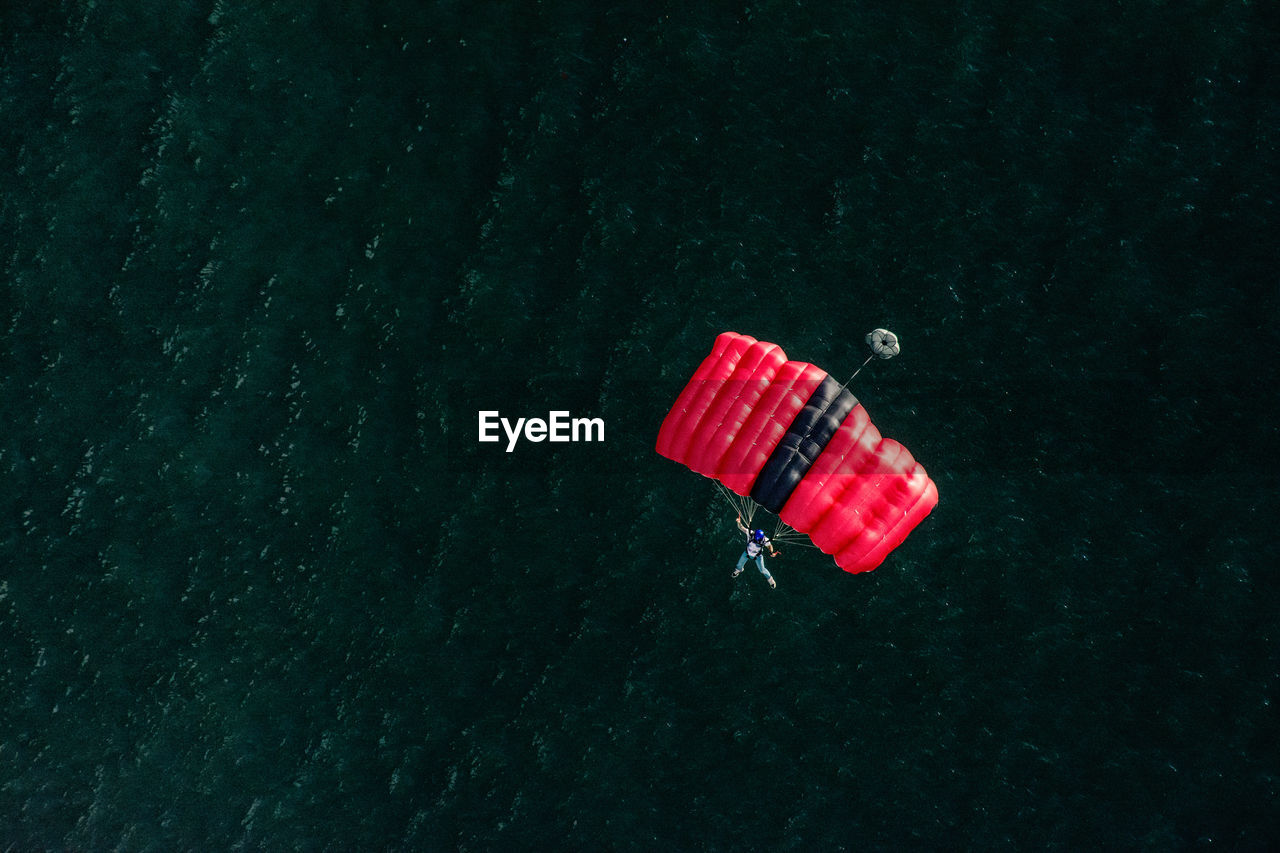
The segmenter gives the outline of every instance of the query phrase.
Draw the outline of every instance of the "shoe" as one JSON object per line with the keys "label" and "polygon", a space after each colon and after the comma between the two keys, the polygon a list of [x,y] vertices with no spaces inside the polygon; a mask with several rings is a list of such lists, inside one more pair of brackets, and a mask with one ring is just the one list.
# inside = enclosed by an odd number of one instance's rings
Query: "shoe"
{"label": "shoe", "polygon": [[742,570],[740,567],[739,569],[735,569],[732,573],[731,578],[736,578],[740,573],[741,575]]}
{"label": "shoe", "polygon": [[777,587],[775,579],[771,576],[768,580],[769,586],[774,589]]}

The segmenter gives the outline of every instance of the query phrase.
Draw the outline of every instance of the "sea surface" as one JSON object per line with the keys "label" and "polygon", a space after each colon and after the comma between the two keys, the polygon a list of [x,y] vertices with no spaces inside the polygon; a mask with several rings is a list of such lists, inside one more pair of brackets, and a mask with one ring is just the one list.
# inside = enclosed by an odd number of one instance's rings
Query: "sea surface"
{"label": "sea surface", "polygon": [[[745,0],[741,2],[5,0],[0,22],[0,850],[1266,850],[1280,845],[1280,280],[1280,6],[1258,0],[887,3]],[[850,576],[817,551],[792,547],[771,564],[776,592],[753,571],[729,578],[742,544],[713,483],[654,453],[657,426],[719,331],[750,333],[844,378],[865,358],[864,333],[882,326],[901,336],[902,355],[867,367],[851,385],[882,432],[906,444],[940,487],[939,507],[876,572]],[[603,443],[479,443],[478,411],[532,419],[558,409],[605,422]]]}

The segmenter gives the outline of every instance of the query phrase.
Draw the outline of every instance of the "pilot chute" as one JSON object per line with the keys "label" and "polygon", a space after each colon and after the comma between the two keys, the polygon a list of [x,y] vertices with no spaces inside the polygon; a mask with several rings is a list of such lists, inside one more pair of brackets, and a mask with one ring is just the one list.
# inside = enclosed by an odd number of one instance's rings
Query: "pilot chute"
{"label": "pilot chute", "polygon": [[[762,506],[808,538],[847,572],[873,570],[938,503],[937,488],[921,466],[899,442],[882,437],[857,399],[846,387],[812,363],[789,361],[779,346],[729,331],[718,336],[711,351],[682,390],[659,430],[657,452],[723,484],[729,490]],[[887,359],[899,351],[897,337],[880,328],[867,336],[874,355]]]}
{"label": "pilot chute", "polygon": [[900,353],[900,347],[896,334],[884,329],[876,329],[866,335],[866,342],[876,356],[882,359],[888,359]]}

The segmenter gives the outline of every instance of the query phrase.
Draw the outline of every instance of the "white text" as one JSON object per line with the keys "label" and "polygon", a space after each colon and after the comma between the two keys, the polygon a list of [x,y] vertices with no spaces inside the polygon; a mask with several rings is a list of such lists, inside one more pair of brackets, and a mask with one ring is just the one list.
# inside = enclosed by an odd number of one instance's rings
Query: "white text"
{"label": "white text", "polygon": [[604,423],[602,418],[571,418],[568,411],[550,411],[547,421],[540,418],[519,418],[513,424],[495,410],[479,411],[479,442],[498,442],[501,438],[497,431],[500,425],[508,440],[506,452],[513,451],[522,433],[526,440],[537,443],[545,440],[555,442],[604,441]]}

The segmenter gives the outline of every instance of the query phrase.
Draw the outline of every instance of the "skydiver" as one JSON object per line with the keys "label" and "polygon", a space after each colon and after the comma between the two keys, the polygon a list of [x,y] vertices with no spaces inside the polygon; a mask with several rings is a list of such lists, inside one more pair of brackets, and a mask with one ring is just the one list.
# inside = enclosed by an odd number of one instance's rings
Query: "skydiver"
{"label": "skydiver", "polygon": [[741,556],[731,576],[735,578],[741,573],[748,559],[754,559],[760,572],[767,580],[770,587],[776,589],[776,581],[766,569],[762,552],[767,549],[770,557],[775,558],[781,556],[781,552],[774,549],[770,539],[759,529],[751,531],[744,525],[740,515],[737,518],[737,528],[748,537],[744,552]]}

